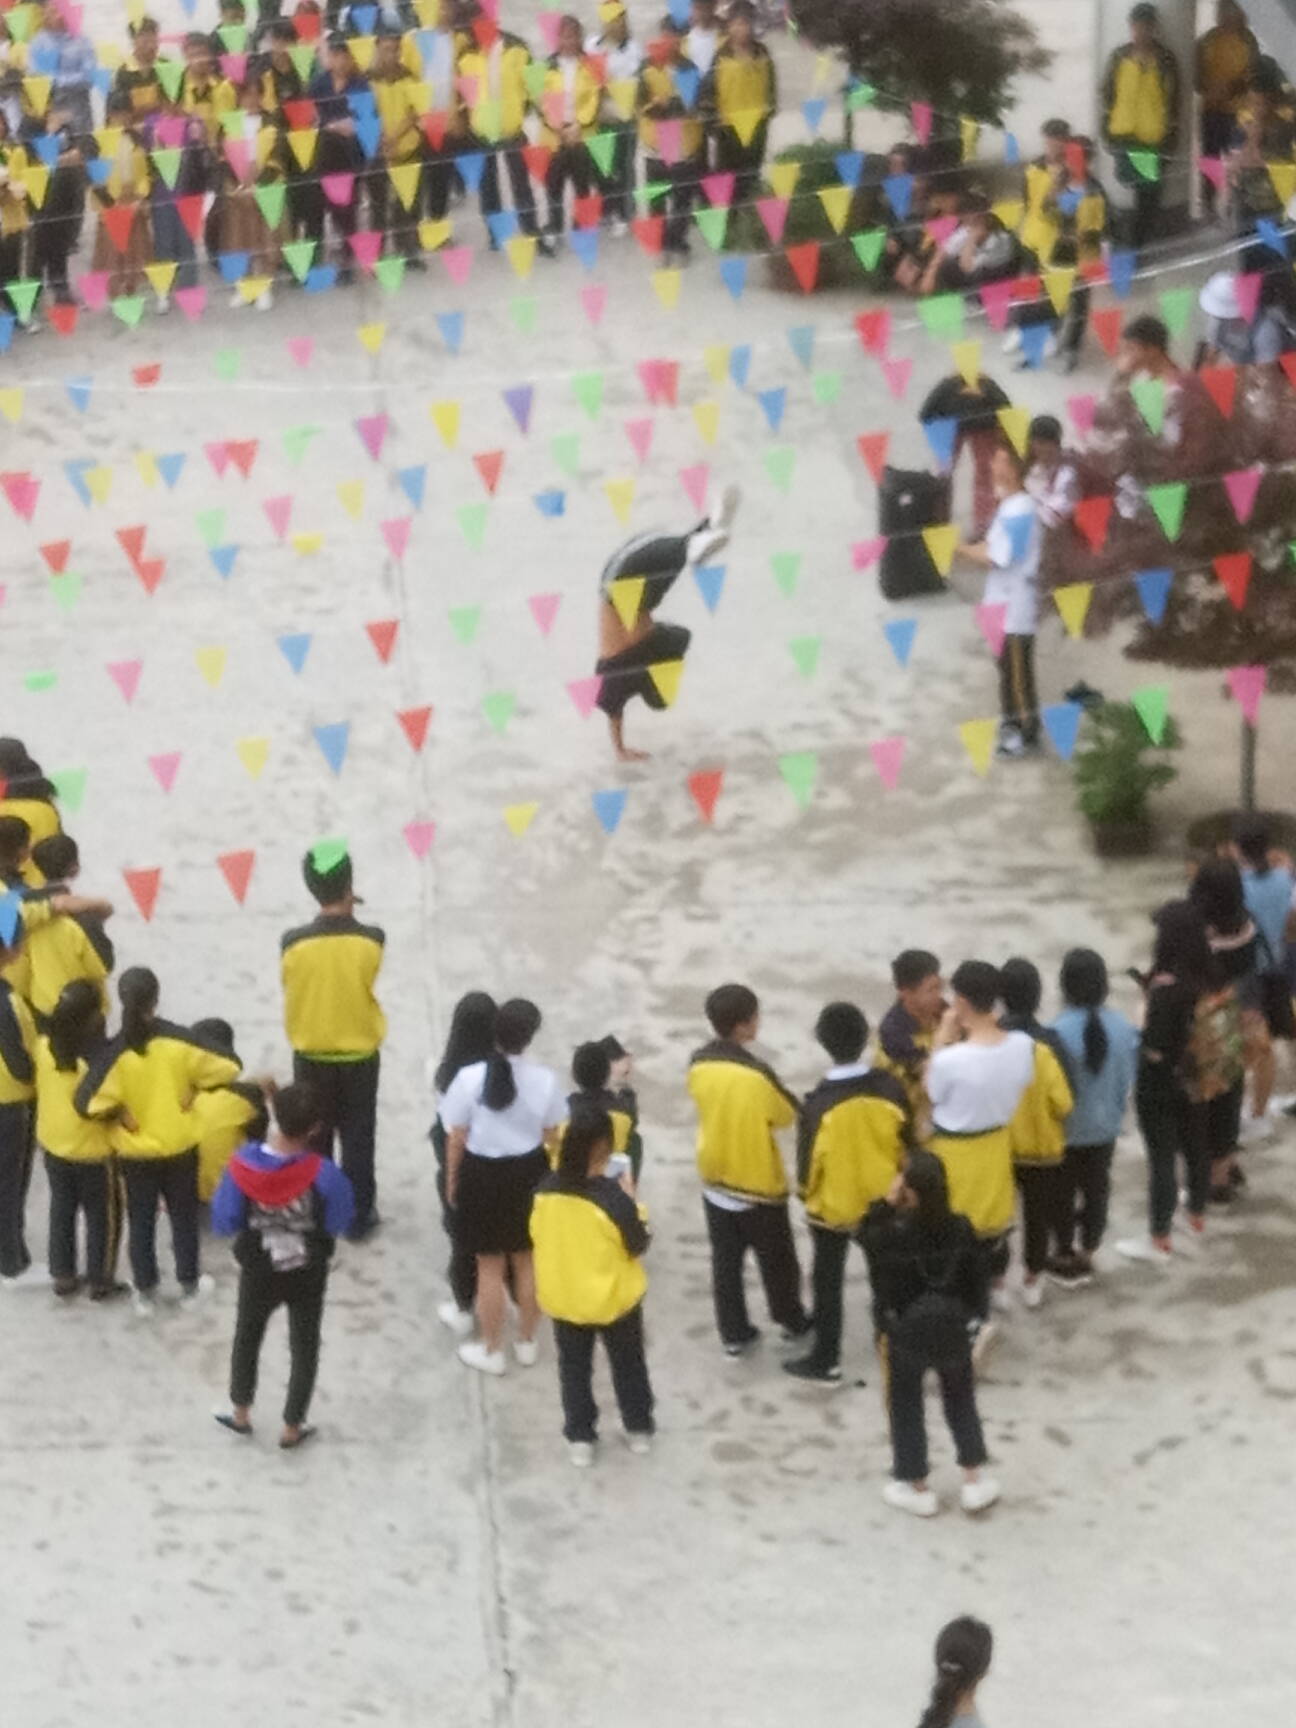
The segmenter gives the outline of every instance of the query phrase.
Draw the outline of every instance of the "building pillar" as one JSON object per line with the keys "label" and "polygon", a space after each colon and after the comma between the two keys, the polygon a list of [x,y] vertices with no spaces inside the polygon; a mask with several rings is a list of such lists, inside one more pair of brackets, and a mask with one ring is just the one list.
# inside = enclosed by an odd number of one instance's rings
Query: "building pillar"
{"label": "building pillar", "polygon": [[[1173,223],[1185,219],[1192,199],[1192,164],[1196,154],[1195,114],[1193,89],[1197,12],[1197,0],[1156,0],[1161,21],[1161,37],[1178,62],[1180,77],[1180,113],[1178,142],[1173,160],[1166,165],[1164,203],[1168,221]],[[1096,55],[1099,91],[1095,124],[1101,126],[1101,82],[1110,53],[1129,39],[1128,17],[1134,0],[1096,0]],[[1120,197],[1110,157],[1104,156],[1104,178],[1114,197]]]}

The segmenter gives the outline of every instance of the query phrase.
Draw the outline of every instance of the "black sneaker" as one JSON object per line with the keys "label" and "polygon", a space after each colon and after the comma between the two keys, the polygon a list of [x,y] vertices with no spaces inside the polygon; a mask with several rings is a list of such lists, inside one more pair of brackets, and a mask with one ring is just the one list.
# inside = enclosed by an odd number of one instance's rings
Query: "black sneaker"
{"label": "black sneaker", "polygon": [[782,1326],[779,1331],[780,1342],[787,1344],[794,1343],[810,1335],[814,1329],[814,1322],[812,1316],[806,1315],[801,1322],[794,1326]]}
{"label": "black sneaker", "polygon": [[741,1341],[723,1341],[723,1348],[726,1355],[735,1358],[743,1356],[753,1346],[759,1341],[761,1334],[757,1327],[749,1327],[747,1334]]}
{"label": "black sneaker", "polygon": [[1045,1267],[1045,1276],[1049,1282],[1060,1288],[1074,1290],[1089,1287],[1093,1281],[1092,1270],[1086,1262],[1076,1255],[1054,1259]]}
{"label": "black sneaker", "polygon": [[836,1387],[842,1385],[842,1372],[839,1365],[825,1365],[812,1356],[808,1356],[783,1363],[784,1371],[797,1378],[819,1384]]}

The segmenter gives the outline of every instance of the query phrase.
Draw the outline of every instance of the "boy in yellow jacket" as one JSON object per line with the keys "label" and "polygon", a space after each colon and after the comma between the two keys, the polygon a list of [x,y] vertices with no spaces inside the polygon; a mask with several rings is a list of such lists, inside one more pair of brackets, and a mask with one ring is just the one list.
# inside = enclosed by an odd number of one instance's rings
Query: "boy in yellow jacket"
{"label": "boy in yellow jacket", "polygon": [[549,235],[560,236],[564,228],[564,201],[566,186],[570,183],[577,198],[589,197],[593,183],[593,163],[585,142],[598,128],[602,89],[593,66],[584,54],[582,28],[579,19],[567,14],[560,21],[557,52],[548,61],[541,101],[544,143],[554,152],[546,174]]}
{"label": "boy in yellow jacket", "polygon": [[401,60],[402,39],[396,28],[384,26],[378,30],[370,82],[381,130],[379,153],[368,182],[373,227],[381,229],[411,267],[425,268],[418,246],[417,225],[423,201],[423,141],[420,125],[418,85]]}
{"label": "boy in yellow jacket", "polygon": [[[35,1027],[26,1004],[4,977],[0,975],[0,1283],[15,1284],[32,1264],[25,1237],[25,1209],[32,1164],[31,1102],[34,1094]],[[10,971],[19,958],[23,926],[16,894],[9,892],[0,901],[0,971]]]}
{"label": "boy in yellow jacket", "polygon": [[788,1184],[774,1131],[794,1125],[799,1105],[770,1069],[749,1052],[760,1026],[759,1001],[747,986],[728,983],[711,992],[704,1009],[716,1038],[692,1056],[687,1086],[698,1113],[697,1157],[712,1253],[713,1294],[718,1330],[726,1355],[740,1357],[761,1335],[749,1320],[743,1283],[744,1259],[749,1247],[756,1256],[771,1316],[789,1342],[805,1335],[813,1325],[802,1304],[800,1270],[788,1215]]}
{"label": "boy in yellow jacket", "polygon": [[1128,242],[1137,252],[1153,238],[1161,209],[1165,171],[1176,149],[1179,125],[1180,73],[1176,57],[1161,39],[1158,8],[1148,0],[1142,0],[1130,10],[1130,41],[1115,50],[1108,61],[1102,90],[1103,138],[1115,157],[1118,180],[1131,189],[1132,203]]}
{"label": "boy in yellow jacket", "polygon": [[[473,20],[473,39],[459,60],[459,88],[468,108],[469,152],[484,155],[480,187],[481,216],[487,221],[501,211],[500,164],[507,173],[521,233],[532,236],[539,235],[534,191],[523,153],[528,142],[524,128],[531,101],[527,82],[533,56],[522,38],[502,30],[478,11]],[[552,257],[552,248],[546,237],[540,237],[539,251]]]}
{"label": "boy in yellow jacket", "polygon": [[1034,1071],[1009,1126],[1016,1181],[1021,1196],[1024,1240],[1022,1298],[1025,1307],[1036,1310],[1042,1302],[1042,1275],[1061,1238],[1064,1195],[1062,1176],[1066,1121],[1074,1106],[1065,1050],[1057,1034],[1037,1019],[1043,989],[1039,971],[1028,959],[1013,958],[1001,970],[1002,1025],[1005,1030],[1026,1032],[1034,1042]]}
{"label": "boy in yellow jacket", "polygon": [[755,10],[750,0],[733,0],[727,16],[727,34],[703,83],[701,104],[714,130],[716,170],[735,173],[734,207],[740,208],[756,196],[766,153],[769,127],[777,109],[777,81],[774,61],[767,48],[755,37]]}

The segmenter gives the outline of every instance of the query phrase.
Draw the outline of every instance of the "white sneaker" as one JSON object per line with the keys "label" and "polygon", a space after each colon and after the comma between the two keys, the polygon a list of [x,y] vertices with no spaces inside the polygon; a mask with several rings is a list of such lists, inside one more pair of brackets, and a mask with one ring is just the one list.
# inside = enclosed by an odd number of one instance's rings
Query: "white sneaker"
{"label": "white sneaker", "polygon": [[1037,1310],[1042,1306],[1044,1293],[1043,1280],[1037,1277],[1033,1282],[1023,1282],[1020,1293],[1023,1305],[1030,1310]]}
{"label": "white sneaker", "polygon": [[483,1341],[476,1340],[463,1343],[459,1346],[457,1354],[464,1364],[480,1372],[495,1376],[503,1376],[506,1372],[506,1359],[503,1350],[491,1351]]}
{"label": "white sneaker", "polygon": [[618,217],[611,220],[610,227],[610,234],[613,239],[623,239],[627,237],[630,231],[628,223],[623,219]]}
{"label": "white sneaker", "polygon": [[474,1329],[474,1317],[471,1312],[461,1309],[454,1300],[446,1300],[439,1305],[436,1312],[439,1321],[457,1337],[464,1338],[470,1337]]}
{"label": "white sneaker", "polygon": [[268,312],[273,309],[274,301],[272,288],[266,288],[254,303],[256,309],[260,312]]}
{"label": "white sneaker", "polygon": [[535,1366],[538,1360],[539,1350],[538,1341],[518,1339],[514,1343],[513,1348],[515,1357],[520,1367],[529,1368]]}
{"label": "white sneaker", "polygon": [[236,310],[242,307],[245,303],[243,296],[239,289],[235,288],[231,295],[228,304],[230,308]]}
{"label": "white sneaker", "polygon": [[991,1290],[990,1301],[992,1310],[1001,1313],[1010,1313],[1012,1309],[1012,1301],[1006,1286],[1000,1283],[994,1285]]}
{"label": "white sneaker", "polygon": [[578,1469],[583,1469],[591,1467],[595,1460],[595,1447],[593,1443],[577,1441],[568,1443],[568,1453],[571,1464]]}
{"label": "white sneaker", "polygon": [[1006,355],[1011,355],[1020,351],[1023,343],[1023,336],[1021,326],[1014,325],[1008,332],[1002,343],[1002,352]]}
{"label": "white sneaker", "polygon": [[1169,1249],[1161,1248],[1149,1236],[1135,1238],[1120,1240],[1115,1245],[1116,1252],[1126,1259],[1154,1266],[1163,1271],[1170,1270],[1173,1256]]}
{"label": "white sneaker", "polygon": [[48,1269],[45,1265],[32,1262],[21,1273],[0,1278],[0,1286],[10,1290],[21,1290],[46,1286],[49,1281]]}
{"label": "white sneaker", "polygon": [[1240,1145],[1249,1145],[1267,1142],[1274,1137],[1276,1130],[1275,1122],[1267,1115],[1263,1117],[1247,1117],[1241,1122],[1238,1139]]}
{"label": "white sneaker", "polygon": [[182,1305],[188,1307],[198,1304],[215,1290],[216,1282],[213,1276],[208,1273],[202,1273],[194,1286],[182,1292],[181,1301]]}
{"label": "white sneaker", "polygon": [[976,1514],[987,1510],[997,1502],[1002,1494],[999,1483],[989,1478],[982,1477],[974,1481],[965,1481],[960,1492],[960,1503],[965,1513]]}
{"label": "white sneaker", "polygon": [[930,1488],[920,1490],[913,1484],[892,1479],[884,1488],[882,1498],[892,1507],[917,1517],[928,1518],[936,1516],[939,1510],[939,1501],[935,1492]]}
{"label": "white sneaker", "polygon": [[650,1454],[653,1448],[653,1436],[644,1432],[627,1432],[624,1436],[626,1447],[631,1454],[637,1456],[646,1456]]}
{"label": "white sneaker", "polygon": [[132,1310],[137,1317],[145,1319],[152,1319],[156,1313],[156,1303],[152,1293],[135,1290],[132,1297]]}
{"label": "white sneaker", "polygon": [[163,316],[167,315],[171,312],[172,304],[171,299],[169,295],[158,295],[156,301],[155,310],[158,315]]}

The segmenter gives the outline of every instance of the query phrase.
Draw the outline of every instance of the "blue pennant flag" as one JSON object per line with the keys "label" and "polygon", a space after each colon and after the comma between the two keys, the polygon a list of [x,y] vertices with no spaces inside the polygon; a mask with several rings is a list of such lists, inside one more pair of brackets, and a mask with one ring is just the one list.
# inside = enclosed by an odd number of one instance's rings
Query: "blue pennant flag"
{"label": "blue pennant flag", "polygon": [[592,802],[595,814],[605,834],[612,835],[616,830],[623,815],[628,795],[626,787],[594,792]]}
{"label": "blue pennant flag", "polygon": [[745,389],[749,378],[752,356],[752,348],[750,344],[742,344],[731,349],[729,369],[732,382],[740,389]]}
{"label": "blue pennant flag", "polygon": [[239,548],[233,543],[210,548],[208,556],[222,579],[228,579],[232,572]]}
{"label": "blue pennant flag", "polygon": [[45,133],[30,140],[30,146],[34,148],[43,165],[52,169],[57,165],[61,147],[59,136]]}
{"label": "blue pennant flag", "polygon": [[113,159],[93,158],[84,163],[86,172],[91,182],[96,185],[102,185],[106,183],[114,170],[115,164]]}
{"label": "blue pennant flag", "polygon": [[917,626],[917,619],[899,619],[887,622],[883,627],[886,639],[901,668],[907,668],[913,647]]}
{"label": "blue pennant flag", "polygon": [[923,421],[923,429],[930,448],[940,466],[947,469],[953,465],[954,450],[959,428],[959,421],[951,416]]}
{"label": "blue pennant flag", "polygon": [[709,613],[715,613],[722,594],[726,575],[726,566],[705,565],[694,568],[694,579]]}
{"label": "blue pennant flag", "polygon": [[897,218],[902,221],[907,220],[911,211],[914,181],[914,176],[906,174],[885,176],[883,186],[887,201]]}
{"label": "blue pennant flag", "polygon": [[356,120],[355,125],[355,136],[361,147],[367,161],[371,161],[376,155],[382,140],[381,122],[376,115],[367,115]]}
{"label": "blue pennant flag", "polygon": [[842,183],[852,189],[857,188],[860,182],[864,163],[864,154],[859,151],[844,151],[838,153],[834,159],[837,172]]}
{"label": "blue pennant flag", "polygon": [[740,299],[746,287],[748,276],[748,258],[742,254],[729,254],[722,257],[719,264],[721,279],[735,301]]}
{"label": "blue pennant flag", "polygon": [[222,252],[217,254],[218,269],[224,281],[228,284],[236,283],[248,274],[250,262],[250,253],[245,250]]}
{"label": "blue pennant flag", "polygon": [[0,313],[0,353],[8,350],[11,344],[16,322],[15,316],[8,313]]}
{"label": "blue pennant flag", "polygon": [[813,364],[816,338],[814,326],[798,326],[789,328],[787,335],[789,344],[795,356],[806,370],[810,370]]}
{"label": "blue pennant flag", "polygon": [[824,97],[807,98],[802,104],[802,113],[806,123],[812,135],[816,135],[822,123],[826,111],[827,103]]}
{"label": "blue pennant flag", "polygon": [[426,463],[397,470],[396,479],[414,510],[421,510],[426,492],[427,470]]}
{"label": "blue pennant flag", "polygon": [[455,165],[468,191],[474,194],[479,193],[486,159],[484,152],[467,152],[455,157]]}
{"label": "blue pennant flag", "polygon": [[787,392],[784,386],[759,392],[757,398],[764,413],[770,430],[777,433],[781,425],[785,414]]}
{"label": "blue pennant flag", "polygon": [[1109,256],[1108,263],[1108,271],[1111,288],[1118,298],[1124,299],[1131,293],[1136,265],[1136,254],[1131,251],[1113,250]]}
{"label": "blue pennant flag", "polygon": [[160,455],[156,459],[156,467],[168,490],[174,489],[187,460],[186,453],[176,452]]}
{"label": "blue pennant flag", "polygon": [[536,494],[533,501],[543,516],[551,519],[561,517],[565,514],[565,491],[553,489]]}
{"label": "blue pennant flag", "polygon": [[1016,136],[1010,132],[1006,132],[1003,137],[1004,151],[1004,162],[1010,165],[1019,165],[1021,158],[1020,147]]}
{"label": "blue pennant flag", "polygon": [[1165,568],[1155,568],[1136,573],[1135,581],[1141,604],[1149,621],[1155,625],[1161,623],[1164,617],[1173,580],[1173,571]]}
{"label": "blue pennant flag", "polygon": [[487,215],[487,222],[493,246],[497,249],[501,248],[510,240],[516,236],[519,230],[519,219],[516,211],[508,208]]}
{"label": "blue pennant flag", "polygon": [[1043,363],[1048,345],[1053,333],[1051,325],[1046,323],[1038,323],[1021,326],[1021,351],[1024,364],[1031,369],[1038,369]]}
{"label": "blue pennant flag", "polygon": [[692,0],[669,0],[669,13],[676,24],[682,27],[688,27],[692,14]]}
{"label": "blue pennant flag", "polygon": [[349,721],[315,726],[313,732],[316,742],[334,774],[339,776],[346,757],[349,741]]}
{"label": "blue pennant flag", "polygon": [[87,507],[93,504],[92,496],[83,476],[95,465],[93,459],[75,459],[64,462],[65,475],[81,500]]}
{"label": "blue pennant flag", "polygon": [[600,252],[600,235],[597,228],[579,228],[573,230],[568,237],[569,247],[587,271],[593,270],[597,263]]}
{"label": "blue pennant flag", "polygon": [[1084,712],[1082,705],[1075,702],[1063,702],[1044,706],[1041,712],[1041,719],[1050,742],[1059,757],[1064,761],[1069,761],[1075,750],[1080,722]]}
{"label": "blue pennant flag", "polygon": [[1286,233],[1281,225],[1269,218],[1261,217],[1256,220],[1256,236],[1286,262],[1288,255]]}
{"label": "blue pennant flag", "polygon": [[672,66],[671,71],[671,78],[678,96],[684,107],[691,110],[696,106],[701,79],[700,73],[693,66]]}
{"label": "blue pennant flag", "polygon": [[534,395],[533,387],[528,384],[507,389],[503,393],[503,398],[519,429],[524,435],[528,432],[531,418]]}
{"label": "blue pennant flag", "polygon": [[18,891],[9,889],[0,898],[0,941],[6,948],[13,947],[21,916],[22,896]]}
{"label": "blue pennant flag", "polygon": [[376,4],[362,4],[353,6],[350,10],[350,20],[355,26],[355,33],[361,36],[372,36],[378,15],[378,8]]}
{"label": "blue pennant flag", "polygon": [[337,267],[330,264],[314,265],[307,273],[303,286],[307,293],[319,293],[329,290],[335,285],[337,278]]}
{"label": "blue pennant flag", "polygon": [[277,645],[287,661],[294,674],[300,674],[303,668],[312,643],[312,635],[307,633],[281,635],[277,639]]}
{"label": "blue pennant flag", "polygon": [[31,74],[42,75],[57,73],[59,64],[59,52],[52,42],[43,42],[38,35],[32,42],[28,50],[26,71]]}
{"label": "blue pennant flag", "polygon": [[[84,413],[88,408],[94,379],[87,374],[65,380],[64,386],[67,396],[78,412]],[[92,462],[85,465],[92,466]]]}
{"label": "blue pennant flag", "polygon": [[376,100],[371,89],[366,87],[348,93],[346,100],[351,116],[357,120],[374,117],[377,113]]}
{"label": "blue pennant flag", "polygon": [[435,321],[443,341],[450,353],[458,353],[462,345],[464,335],[465,315],[460,311],[435,314]]}
{"label": "blue pennant flag", "polygon": [[1068,187],[1057,195],[1056,202],[1059,210],[1067,217],[1075,217],[1084,194],[1080,188]]}
{"label": "blue pennant flag", "polygon": [[1000,521],[1008,536],[1011,562],[1016,565],[1026,558],[1037,530],[1037,518],[1033,509],[1000,516]]}

